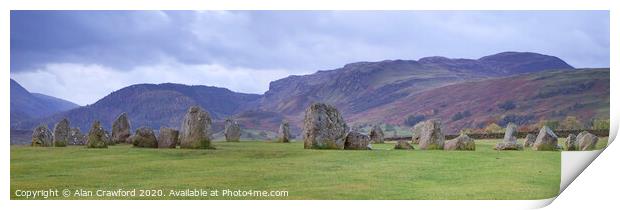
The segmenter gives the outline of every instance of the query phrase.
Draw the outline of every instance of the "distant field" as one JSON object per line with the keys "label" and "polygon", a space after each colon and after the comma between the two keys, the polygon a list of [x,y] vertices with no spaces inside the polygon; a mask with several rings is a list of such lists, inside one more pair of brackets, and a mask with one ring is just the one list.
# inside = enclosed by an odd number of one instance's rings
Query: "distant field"
{"label": "distant field", "polygon": [[[72,146],[64,148],[33,148],[26,146],[11,146],[11,199],[25,199],[14,194],[16,190],[70,189],[103,190],[131,189],[162,190],[162,196],[152,197],[55,197],[51,199],[542,199],[557,196],[560,182],[560,152],[514,151],[495,151],[491,149],[498,140],[481,140],[476,142],[477,150],[473,152],[461,151],[392,151],[393,144],[375,144],[371,151],[304,150],[301,142],[286,144],[254,141],[235,143],[215,142],[216,150],[146,149],[132,148],[128,145],[112,146],[108,149],[89,149],[79,146]],[[288,197],[195,197],[169,196],[170,190],[182,190],[187,188],[245,190],[288,191]],[[603,138],[599,145],[600,149],[605,146],[608,138]]]}

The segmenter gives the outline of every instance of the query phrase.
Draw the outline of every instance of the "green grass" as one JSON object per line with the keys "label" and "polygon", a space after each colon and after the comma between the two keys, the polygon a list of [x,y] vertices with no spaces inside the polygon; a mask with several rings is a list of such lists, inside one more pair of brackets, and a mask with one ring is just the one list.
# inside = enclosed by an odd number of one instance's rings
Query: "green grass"
{"label": "green grass", "polygon": [[288,197],[76,197],[56,197],[52,199],[538,199],[549,198],[557,195],[560,182],[560,152],[516,151],[493,151],[495,140],[476,141],[477,150],[473,152],[461,151],[403,151],[391,150],[394,144],[374,144],[375,150],[366,151],[304,150],[301,142],[287,144],[263,142],[242,142],[238,143],[214,142],[216,150],[146,149],[132,148],[128,145],[111,146],[107,149],[87,149],[83,147],[71,146],[63,148],[35,148],[24,146],[11,146],[11,199],[25,199],[14,194],[16,190],[68,189],[103,190],[130,189],[162,189],[166,196],[170,190],[182,190],[188,188],[247,190],[288,190]]}

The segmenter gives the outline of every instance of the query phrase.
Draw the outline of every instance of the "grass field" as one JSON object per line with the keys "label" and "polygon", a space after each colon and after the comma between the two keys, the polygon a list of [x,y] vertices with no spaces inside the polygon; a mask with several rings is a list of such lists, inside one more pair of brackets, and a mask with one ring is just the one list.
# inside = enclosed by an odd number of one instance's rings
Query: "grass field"
{"label": "grass field", "polygon": [[[559,190],[560,178],[560,152],[516,151],[497,151],[491,150],[497,140],[481,140],[476,142],[477,151],[406,151],[392,150],[393,143],[375,144],[371,151],[304,150],[301,142],[290,143],[250,142],[231,143],[215,142],[216,150],[146,149],[132,148],[128,145],[111,146],[107,149],[88,149],[76,146],[61,148],[33,148],[26,146],[11,146],[11,199],[25,199],[15,195],[16,190],[70,189],[72,193],[79,189],[94,191],[125,189],[162,190],[162,196],[154,197],[89,197],[59,196],[50,199],[542,199],[556,196]],[[196,189],[216,189],[282,191],[288,191],[288,197],[194,197],[170,196],[170,190]],[[598,146],[602,148],[607,142],[604,137]]]}

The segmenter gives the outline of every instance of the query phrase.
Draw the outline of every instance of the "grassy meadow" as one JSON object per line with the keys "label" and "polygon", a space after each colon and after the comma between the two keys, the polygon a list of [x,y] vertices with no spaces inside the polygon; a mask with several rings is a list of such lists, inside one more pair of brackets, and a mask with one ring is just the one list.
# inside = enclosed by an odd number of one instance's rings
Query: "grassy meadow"
{"label": "grassy meadow", "polygon": [[[147,149],[121,145],[111,146],[107,149],[87,149],[81,146],[71,146],[64,148],[34,148],[27,146],[11,146],[10,177],[11,199],[26,199],[15,195],[15,190],[71,189],[100,190],[134,189],[163,190],[163,196],[151,197],[55,197],[50,199],[542,199],[556,196],[559,190],[560,178],[560,152],[518,151],[493,151],[493,147],[498,140],[477,140],[477,151],[424,151],[416,149],[412,151],[392,150],[394,143],[374,144],[372,151],[304,150],[302,142],[286,143],[275,143],[258,141],[230,142],[215,142],[216,150]],[[288,190],[288,197],[199,197],[169,196],[169,190],[197,189],[265,190]],[[601,149],[607,142],[607,138],[602,138],[599,144]]]}

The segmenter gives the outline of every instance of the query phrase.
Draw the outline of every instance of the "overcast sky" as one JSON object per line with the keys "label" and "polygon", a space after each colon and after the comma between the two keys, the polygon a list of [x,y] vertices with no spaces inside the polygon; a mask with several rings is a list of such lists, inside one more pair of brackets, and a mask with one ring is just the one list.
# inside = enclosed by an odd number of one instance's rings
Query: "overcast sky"
{"label": "overcast sky", "polygon": [[609,67],[609,13],[605,11],[514,11],[510,12],[466,11],[272,11],[11,11],[11,76],[28,90],[66,99],[81,105],[91,104],[113,91],[132,84],[168,82],[225,87],[234,91],[260,94],[267,90],[269,82],[293,74],[308,74],[319,70],[334,69],[351,62],[393,59],[418,59],[422,57],[439,55],[454,58],[476,58],[505,51],[528,51],[557,56],[576,67]]}

